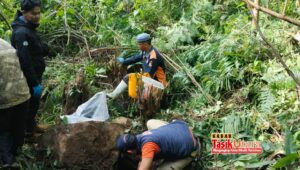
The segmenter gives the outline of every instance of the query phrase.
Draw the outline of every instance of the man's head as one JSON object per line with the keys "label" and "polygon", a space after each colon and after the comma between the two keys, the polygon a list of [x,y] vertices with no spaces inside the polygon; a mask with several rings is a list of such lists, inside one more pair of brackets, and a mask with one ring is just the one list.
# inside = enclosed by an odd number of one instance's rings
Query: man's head
{"label": "man's head", "polygon": [[35,24],[39,24],[40,18],[41,8],[41,4],[40,0],[22,0],[21,3],[21,10],[23,15],[26,20],[27,21]]}
{"label": "man's head", "polygon": [[151,46],[151,41],[152,39],[150,35],[146,33],[141,33],[143,34],[139,34],[136,38],[136,40],[138,44],[140,50],[143,51],[149,51],[152,45]]}
{"label": "man's head", "polygon": [[137,146],[137,139],[135,135],[129,134],[124,134],[126,135],[122,135],[117,138],[117,142],[116,146],[119,151],[124,152],[131,150],[135,150]]}

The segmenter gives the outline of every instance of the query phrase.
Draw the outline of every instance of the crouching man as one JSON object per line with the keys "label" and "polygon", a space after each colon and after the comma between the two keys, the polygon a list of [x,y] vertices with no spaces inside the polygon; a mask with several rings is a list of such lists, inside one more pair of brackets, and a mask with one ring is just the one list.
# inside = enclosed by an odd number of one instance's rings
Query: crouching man
{"label": "crouching man", "polygon": [[139,34],[136,38],[136,42],[138,43],[138,46],[141,51],[137,54],[129,58],[125,59],[123,57],[119,57],[118,56],[117,61],[123,65],[130,65],[138,62],[142,62],[143,63],[142,72],[140,73],[133,73],[127,74],[113,92],[107,94],[108,97],[114,99],[124,92],[128,87],[129,85],[129,96],[134,99],[138,98],[137,97],[136,90],[136,83],[129,83],[138,81],[135,79],[139,78],[140,80],[141,76],[149,77],[158,81],[166,87],[167,85],[164,60],[162,56],[156,48],[152,46],[151,41],[152,39],[150,35],[146,33],[141,33],[143,34]]}
{"label": "crouching man", "polygon": [[158,120],[148,120],[147,125],[148,131],[138,135],[133,135],[129,134],[121,135],[117,140],[117,149],[122,152],[134,153],[141,154],[141,160],[138,167],[139,170],[149,170],[153,168],[153,162],[157,160],[163,160],[163,163],[159,164],[157,170],[167,170],[165,169],[173,170],[181,170],[191,163],[191,162],[196,155],[197,151],[200,146],[196,141],[191,130],[185,122],[178,120],[174,120],[173,122],[169,123]]}

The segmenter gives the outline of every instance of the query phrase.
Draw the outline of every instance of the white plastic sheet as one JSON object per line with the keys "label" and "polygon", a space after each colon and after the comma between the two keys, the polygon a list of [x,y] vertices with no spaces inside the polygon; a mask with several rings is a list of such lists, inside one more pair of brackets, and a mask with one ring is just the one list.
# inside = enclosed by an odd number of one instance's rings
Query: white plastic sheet
{"label": "white plastic sheet", "polygon": [[142,76],[142,80],[145,84],[146,85],[148,86],[151,85],[155,87],[163,90],[164,89],[164,85],[161,83],[151,78],[147,78],[149,77]]}
{"label": "white plastic sheet", "polygon": [[109,119],[108,109],[107,104],[106,93],[104,92],[100,92],[96,94],[86,102],[82,104],[77,108],[76,112],[71,115],[69,115],[61,116],[61,119],[66,120],[68,124],[72,124],[81,122],[92,121],[105,121]]}

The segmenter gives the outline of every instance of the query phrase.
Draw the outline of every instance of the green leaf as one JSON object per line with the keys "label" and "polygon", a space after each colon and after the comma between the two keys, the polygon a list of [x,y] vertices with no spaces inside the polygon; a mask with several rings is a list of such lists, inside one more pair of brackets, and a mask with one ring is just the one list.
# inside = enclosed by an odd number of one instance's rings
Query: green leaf
{"label": "green leaf", "polygon": [[267,165],[271,164],[275,162],[275,160],[271,161],[266,161],[255,163],[250,164],[245,166],[245,168],[260,168]]}
{"label": "green leaf", "polygon": [[68,124],[68,120],[67,117],[63,117],[62,122],[65,126],[66,125]]}
{"label": "green leaf", "polygon": [[68,15],[69,14],[74,15],[75,14],[75,10],[70,8],[67,10]]}
{"label": "green leaf", "polygon": [[237,168],[238,167],[245,167],[245,163],[241,161],[236,161],[238,162],[234,162],[234,166]]}
{"label": "green leaf", "polygon": [[275,168],[281,168],[285,167],[290,164],[297,159],[300,158],[300,154],[296,153],[292,153],[294,154],[289,154],[289,155],[283,158],[279,159],[273,167],[273,168],[277,169]]}
{"label": "green leaf", "polygon": [[292,154],[290,153],[295,153],[296,151],[295,146],[296,148],[293,136],[288,128],[286,131],[286,133],[284,147],[286,154],[287,155]]}

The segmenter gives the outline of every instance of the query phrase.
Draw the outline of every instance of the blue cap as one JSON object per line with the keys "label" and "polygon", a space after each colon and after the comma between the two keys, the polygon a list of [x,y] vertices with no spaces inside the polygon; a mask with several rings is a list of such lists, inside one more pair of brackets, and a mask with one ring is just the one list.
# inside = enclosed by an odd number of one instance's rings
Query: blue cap
{"label": "blue cap", "polygon": [[151,36],[150,35],[146,33],[141,33],[143,34],[139,34],[136,38],[136,41],[139,43],[146,42],[150,40],[151,40]]}
{"label": "blue cap", "polygon": [[129,134],[124,134],[126,135],[122,135],[118,137],[116,142],[116,146],[118,150],[124,152],[128,150],[132,150],[136,148],[137,143],[137,139],[135,135]]}

